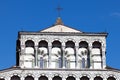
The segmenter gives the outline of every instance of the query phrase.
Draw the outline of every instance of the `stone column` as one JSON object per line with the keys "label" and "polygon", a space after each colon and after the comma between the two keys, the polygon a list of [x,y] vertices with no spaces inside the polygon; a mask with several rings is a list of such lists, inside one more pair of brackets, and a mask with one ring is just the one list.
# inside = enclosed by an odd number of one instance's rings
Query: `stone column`
{"label": "stone column", "polygon": [[49,78],[48,76],[48,80],[52,80],[52,79],[51,75]]}
{"label": "stone column", "polygon": [[21,50],[20,55],[21,55],[25,53],[25,45],[21,45]]}
{"label": "stone column", "polygon": [[11,80],[11,77],[6,77],[5,80]]}
{"label": "stone column", "polygon": [[89,43],[89,49],[88,47],[89,51],[90,61],[90,68],[93,68],[93,64],[92,57],[92,43]]}
{"label": "stone column", "polygon": [[105,68],[106,66],[106,54],[105,47],[102,47],[102,68]]}
{"label": "stone column", "polygon": [[34,77],[34,80],[38,80],[38,77]]}
{"label": "stone column", "polygon": [[25,77],[21,76],[20,79],[21,80],[25,80]]}
{"label": "stone column", "polygon": [[76,68],[79,68],[78,63],[78,55],[79,43],[77,41],[75,44],[75,51],[76,55],[75,56],[76,62],[75,65],[76,63]]}
{"label": "stone column", "polygon": [[62,78],[62,80],[66,80],[65,74]]}
{"label": "stone column", "polygon": [[105,76],[101,78],[103,78],[103,80],[107,80],[107,78]]}
{"label": "stone column", "polygon": [[19,53],[19,65],[20,67],[24,67],[24,58],[21,60],[20,61],[21,57],[20,59],[21,55],[25,55],[25,41],[21,41],[20,45],[21,49],[21,51]]}
{"label": "stone column", "polygon": [[80,80],[79,77],[76,77],[76,80]]}
{"label": "stone column", "polygon": [[65,61],[65,43],[62,43],[62,68],[63,68],[67,67],[64,65],[66,64]]}
{"label": "stone column", "polygon": [[21,52],[19,53],[24,54],[25,52],[25,41],[21,40],[20,44],[21,50]]}
{"label": "stone column", "polygon": [[51,55],[52,45],[50,41],[48,44],[48,67],[51,68],[52,67],[51,64]]}
{"label": "stone column", "polygon": [[35,67],[38,68],[38,45],[35,45]]}
{"label": "stone column", "polygon": [[88,79],[90,80],[94,80],[94,78],[92,76]]}

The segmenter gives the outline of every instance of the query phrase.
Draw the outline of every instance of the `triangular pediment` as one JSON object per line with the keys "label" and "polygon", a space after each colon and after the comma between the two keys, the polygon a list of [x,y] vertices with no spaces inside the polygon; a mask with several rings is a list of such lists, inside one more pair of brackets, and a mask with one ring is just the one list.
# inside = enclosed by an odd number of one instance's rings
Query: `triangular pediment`
{"label": "triangular pediment", "polygon": [[57,25],[53,26],[49,28],[43,30],[40,32],[80,32],[81,34],[81,31],[75,29],[62,25]]}
{"label": "triangular pediment", "polygon": [[41,31],[42,32],[76,32],[83,33],[81,31],[74,29],[64,25],[61,18],[59,17],[58,17],[54,26],[48,28]]}

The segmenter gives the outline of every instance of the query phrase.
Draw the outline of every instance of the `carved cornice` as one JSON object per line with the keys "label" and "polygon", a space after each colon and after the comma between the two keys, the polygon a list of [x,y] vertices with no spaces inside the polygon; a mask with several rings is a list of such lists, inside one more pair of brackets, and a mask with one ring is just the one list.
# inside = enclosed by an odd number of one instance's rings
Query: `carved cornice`
{"label": "carved cornice", "polygon": [[76,32],[25,32],[21,31],[23,32],[19,32],[19,35],[55,35],[60,36],[58,35],[63,36],[61,35],[66,36],[68,35],[71,36],[69,35],[74,36],[72,35],[77,36],[103,36],[107,37],[108,34],[104,32],[97,33],[87,32],[82,33]]}

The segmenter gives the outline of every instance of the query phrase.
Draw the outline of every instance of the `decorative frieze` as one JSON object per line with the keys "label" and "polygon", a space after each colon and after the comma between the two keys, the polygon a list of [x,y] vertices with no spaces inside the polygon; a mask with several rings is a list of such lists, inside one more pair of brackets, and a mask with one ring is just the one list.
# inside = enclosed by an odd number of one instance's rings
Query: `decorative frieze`
{"label": "decorative frieze", "polygon": [[60,70],[48,69],[44,69],[42,70],[36,69],[37,70],[33,69],[29,70],[31,69],[23,69],[13,70],[15,69],[11,70],[13,69],[9,70],[10,69],[6,70],[8,71],[0,72],[0,77],[4,78],[5,79],[10,80],[12,76],[17,76],[21,77],[21,80],[23,80],[25,77],[30,76],[31,76],[35,79],[37,79],[41,76],[45,76],[49,78],[50,79],[54,77],[54,76],[58,76],[62,77],[63,80],[66,80],[67,77],[71,76],[75,78],[75,79],[79,79],[84,76],[87,76],[89,79],[94,78],[98,76],[102,78],[104,79],[102,80],[107,80],[108,77],[113,77],[117,80],[118,80],[120,79],[119,74],[120,76],[120,71],[114,70],[100,70],[86,69],[88,70],[80,69],[74,70],[68,69],[70,70],[65,69],[67,70],[63,69],[65,70],[59,69]]}

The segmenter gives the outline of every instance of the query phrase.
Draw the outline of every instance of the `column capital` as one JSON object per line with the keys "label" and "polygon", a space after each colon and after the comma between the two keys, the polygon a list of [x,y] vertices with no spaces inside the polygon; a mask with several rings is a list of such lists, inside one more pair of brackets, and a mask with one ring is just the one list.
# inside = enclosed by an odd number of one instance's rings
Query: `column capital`
{"label": "column capital", "polygon": [[65,42],[62,42],[62,47],[65,47]]}
{"label": "column capital", "polygon": [[94,80],[93,76],[92,78],[91,76],[89,80]]}
{"label": "column capital", "polygon": [[76,77],[76,80],[79,80],[79,77]]}
{"label": "column capital", "polygon": [[52,47],[52,42],[48,42],[48,47]]}
{"label": "column capital", "polygon": [[66,80],[66,76],[65,78],[63,75],[62,80]]}
{"label": "column capital", "polygon": [[91,47],[92,47],[92,43],[89,43],[88,46]]}
{"label": "column capital", "polygon": [[38,77],[34,77],[34,80],[38,80]]}
{"label": "column capital", "polygon": [[21,75],[20,80],[25,80],[25,78],[26,77],[22,76]]}
{"label": "column capital", "polygon": [[48,80],[52,80],[52,76],[49,76]]}
{"label": "column capital", "polygon": [[79,43],[77,42],[75,42],[75,47],[79,47]]}
{"label": "column capital", "polygon": [[12,78],[10,77],[5,77],[5,80],[10,80]]}

